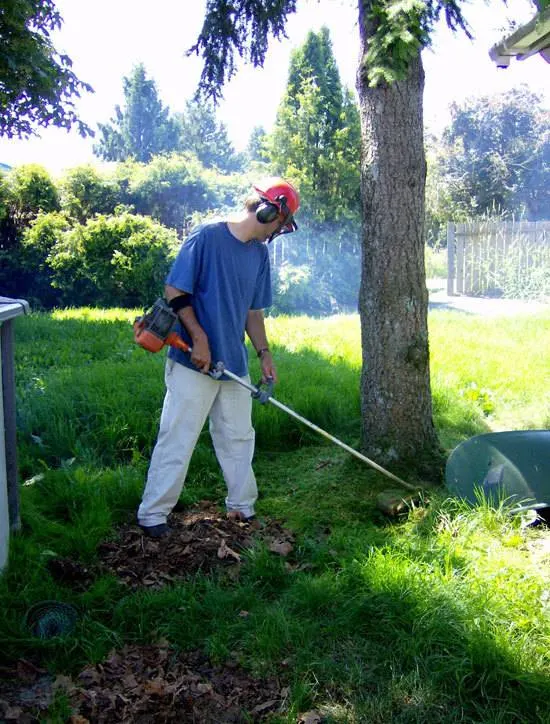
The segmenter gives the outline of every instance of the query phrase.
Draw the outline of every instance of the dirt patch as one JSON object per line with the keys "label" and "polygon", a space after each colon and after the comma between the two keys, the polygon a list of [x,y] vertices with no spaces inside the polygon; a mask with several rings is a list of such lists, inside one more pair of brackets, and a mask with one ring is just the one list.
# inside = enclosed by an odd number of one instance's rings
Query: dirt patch
{"label": "dirt patch", "polygon": [[28,662],[19,662],[10,680],[6,679],[0,684],[0,721],[28,724],[42,721],[57,692],[65,693],[73,714],[68,720],[71,724],[101,724],[115,722],[146,724],[153,721],[163,724],[197,722],[207,724],[268,721],[274,713],[283,711],[288,695],[288,689],[281,686],[277,679],[256,679],[231,660],[224,666],[214,666],[201,652],[177,653],[165,643],[153,646],[127,646],[110,654],[106,660],[95,666],[88,666],[76,677],[59,676],[54,679],[38,668],[29,669]]}
{"label": "dirt patch", "polygon": [[274,554],[285,556],[292,552],[294,541],[292,533],[273,520],[261,526],[255,521],[249,523],[227,519],[210,501],[205,501],[189,511],[172,513],[168,522],[173,532],[168,536],[159,540],[148,538],[137,525],[122,526],[115,539],[101,544],[98,549],[102,569],[113,573],[132,589],[144,587],[155,590],[198,571],[208,572],[221,568],[230,569],[230,575],[236,576],[243,561],[243,553],[258,540],[263,540]]}

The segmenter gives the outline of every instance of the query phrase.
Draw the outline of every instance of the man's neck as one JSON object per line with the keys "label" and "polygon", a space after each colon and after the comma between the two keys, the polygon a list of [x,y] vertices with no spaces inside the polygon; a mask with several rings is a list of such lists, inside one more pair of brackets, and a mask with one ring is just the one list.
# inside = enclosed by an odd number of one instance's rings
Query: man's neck
{"label": "man's neck", "polygon": [[233,236],[243,243],[247,243],[251,241],[255,238],[254,231],[254,225],[249,218],[247,214],[240,216],[232,216],[227,221],[227,225],[230,232]]}

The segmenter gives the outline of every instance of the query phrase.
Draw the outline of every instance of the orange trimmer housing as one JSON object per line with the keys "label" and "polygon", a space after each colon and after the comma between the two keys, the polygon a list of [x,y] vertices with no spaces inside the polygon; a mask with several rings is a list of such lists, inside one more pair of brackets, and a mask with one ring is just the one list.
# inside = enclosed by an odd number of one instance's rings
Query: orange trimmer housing
{"label": "orange trimmer housing", "polygon": [[142,316],[136,318],[133,325],[135,342],[148,351],[155,353],[160,351],[164,346],[168,345],[189,352],[191,348],[173,329],[178,317],[163,299],[159,298],[155,302],[150,310],[145,312]]}
{"label": "orange trimmer housing", "polygon": [[179,349],[185,352],[191,352],[192,350],[190,346],[175,332],[173,332],[168,335],[165,344]]}

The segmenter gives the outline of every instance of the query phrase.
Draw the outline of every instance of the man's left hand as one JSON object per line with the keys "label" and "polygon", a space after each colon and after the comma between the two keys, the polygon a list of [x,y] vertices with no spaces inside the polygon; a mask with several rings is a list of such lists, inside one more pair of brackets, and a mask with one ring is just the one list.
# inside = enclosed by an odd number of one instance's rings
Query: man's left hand
{"label": "man's left hand", "polygon": [[265,351],[261,358],[262,383],[266,383],[270,378],[275,384],[277,381],[277,376],[276,369],[274,365],[271,353],[269,351]]}

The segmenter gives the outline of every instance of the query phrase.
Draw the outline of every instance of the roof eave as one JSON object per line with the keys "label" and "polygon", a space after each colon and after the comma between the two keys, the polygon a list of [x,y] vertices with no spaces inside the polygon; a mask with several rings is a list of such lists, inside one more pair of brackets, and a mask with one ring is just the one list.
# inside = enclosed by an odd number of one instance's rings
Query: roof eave
{"label": "roof eave", "polygon": [[523,60],[539,52],[544,59],[550,62],[550,6],[539,13],[526,24],[519,28],[490,49],[489,54],[492,60],[500,67],[508,67],[513,56],[518,60]]}

